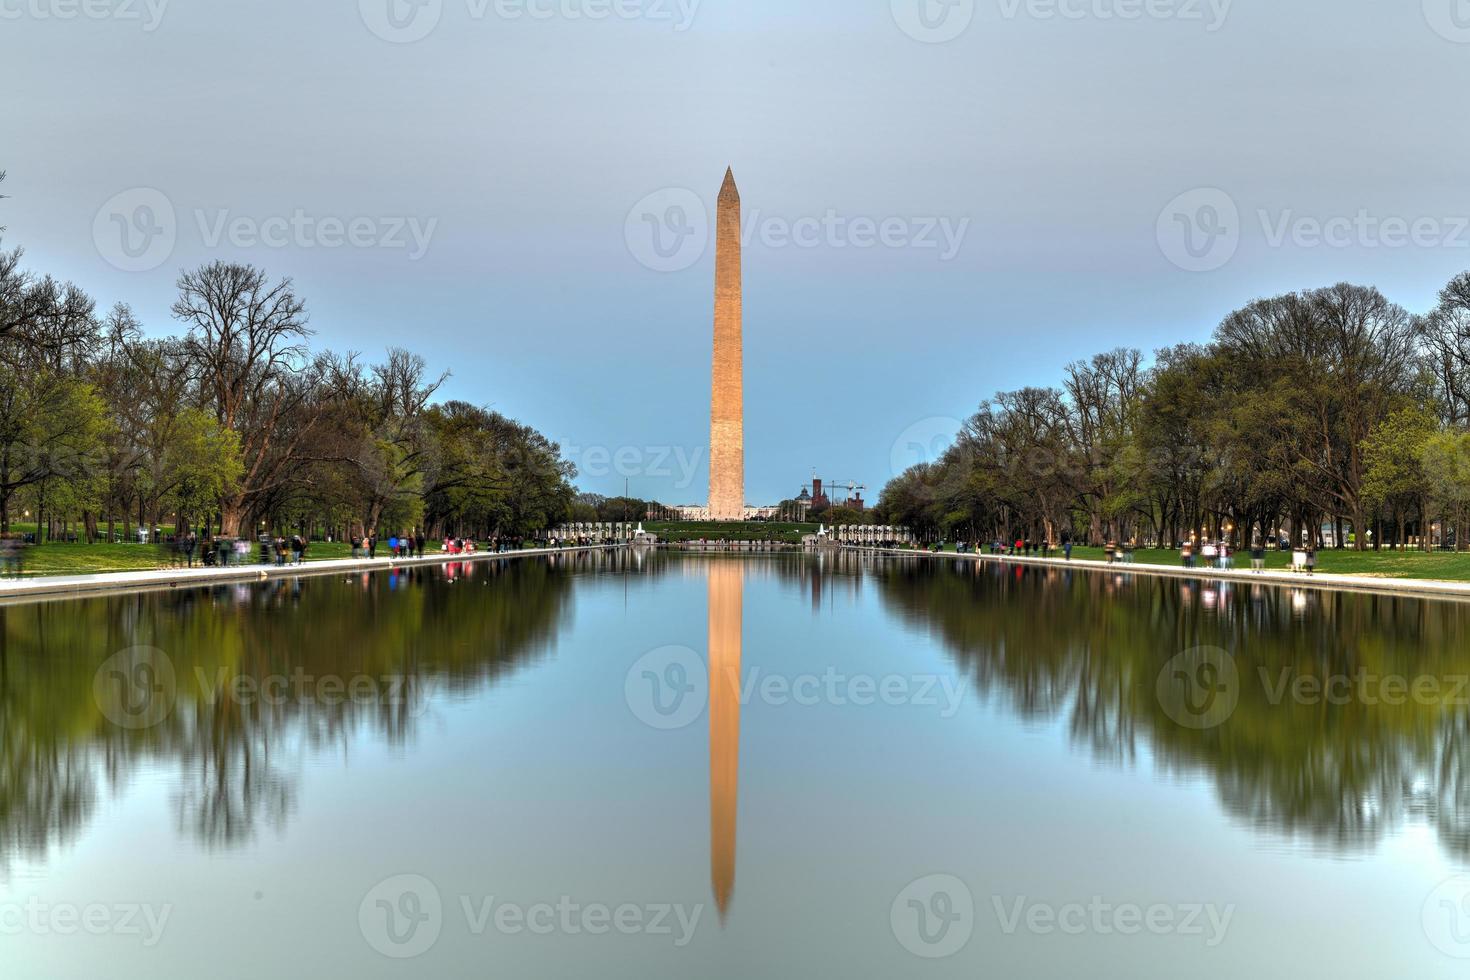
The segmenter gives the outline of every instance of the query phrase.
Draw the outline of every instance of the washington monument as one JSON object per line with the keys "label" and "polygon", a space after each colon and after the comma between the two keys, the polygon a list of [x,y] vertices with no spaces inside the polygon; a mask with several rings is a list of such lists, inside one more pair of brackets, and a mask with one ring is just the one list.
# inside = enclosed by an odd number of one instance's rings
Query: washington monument
{"label": "washington monument", "polygon": [[740,521],[744,519],[743,375],[741,237],[741,217],[740,198],[732,170],[728,169],[718,199],[716,238],[716,261],[711,425],[709,514],[713,521]]}

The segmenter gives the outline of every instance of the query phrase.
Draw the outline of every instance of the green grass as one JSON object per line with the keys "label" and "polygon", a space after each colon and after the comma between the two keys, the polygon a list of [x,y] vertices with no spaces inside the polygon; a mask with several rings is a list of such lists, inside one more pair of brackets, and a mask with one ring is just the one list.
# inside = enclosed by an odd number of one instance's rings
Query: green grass
{"label": "green grass", "polygon": [[[1399,551],[1384,550],[1377,552],[1327,549],[1317,551],[1317,571],[1322,573],[1429,580],[1470,581],[1470,553]],[[1137,563],[1182,566],[1180,553],[1174,550],[1140,549],[1133,554]],[[1292,553],[1271,550],[1266,552],[1266,567],[1271,570],[1290,570]],[[1077,559],[1106,561],[1104,548],[1075,548],[1072,556]],[[1246,551],[1234,555],[1236,568],[1250,568],[1250,553]]]}
{"label": "green grass", "polygon": [[[27,576],[100,574],[110,572],[139,571],[175,567],[177,560],[171,552],[152,544],[81,544],[50,543],[24,548],[23,553],[23,574]],[[326,543],[313,542],[308,547],[305,558],[306,562],[352,558],[350,544],[343,542]],[[442,542],[426,542],[426,554],[436,554],[442,551]],[[388,554],[388,545],[384,541],[377,550],[380,558]],[[250,556],[252,563],[258,554],[258,546],[252,546]],[[196,554],[195,566],[201,565]]]}
{"label": "green grass", "polygon": [[23,549],[23,571],[28,575],[64,575],[89,574],[98,572],[151,570],[168,564],[157,546],[142,544],[47,544]]}
{"label": "green grass", "polygon": [[[1317,551],[1317,571],[1322,573],[1442,581],[1470,581],[1470,553],[1399,551],[1382,550],[1378,552],[1327,549]],[[1139,549],[1134,552],[1134,563],[1182,567],[1182,559],[1179,550]],[[1269,550],[1266,554],[1266,569],[1286,571],[1291,569],[1291,553]],[[1073,551],[1074,560],[1106,561],[1104,548],[1076,547]],[[1236,551],[1233,565],[1237,569],[1250,569],[1250,553]],[[1060,549],[1052,549],[1047,557],[1064,558]],[[954,553],[954,544],[946,544],[943,551]],[[1204,559],[1197,556],[1197,567],[1205,567]]]}

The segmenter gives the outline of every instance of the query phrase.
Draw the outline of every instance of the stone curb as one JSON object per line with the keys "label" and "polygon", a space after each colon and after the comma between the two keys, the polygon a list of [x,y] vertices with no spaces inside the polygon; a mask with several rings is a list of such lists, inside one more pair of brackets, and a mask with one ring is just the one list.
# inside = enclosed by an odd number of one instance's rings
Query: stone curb
{"label": "stone curb", "polygon": [[1449,599],[1470,600],[1470,583],[1439,580],[1422,580],[1319,573],[1314,574],[1274,571],[1254,572],[1248,569],[1228,570],[1178,567],[1140,563],[1109,563],[1094,560],[964,554],[865,548],[846,544],[843,549],[864,553],[943,559],[971,560],[986,563],[1077,569],[1118,574],[1142,574],[1205,581],[1223,581],[1297,587],[1328,591],[1348,591]]}
{"label": "stone curb", "polygon": [[217,568],[168,569],[0,580],[0,601],[120,591],[141,591],[163,588],[196,587],[219,583],[242,582],[367,571],[379,571],[462,562],[501,560],[606,550],[603,546],[556,549],[532,549],[505,553],[479,552],[469,555],[427,555],[422,558],[385,559],[331,559],[289,566],[260,565]]}

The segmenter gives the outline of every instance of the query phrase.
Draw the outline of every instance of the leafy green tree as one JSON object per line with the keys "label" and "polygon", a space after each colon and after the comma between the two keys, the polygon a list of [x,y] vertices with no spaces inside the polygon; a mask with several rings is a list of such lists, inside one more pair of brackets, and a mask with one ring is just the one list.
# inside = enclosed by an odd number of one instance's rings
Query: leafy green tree
{"label": "leafy green tree", "polygon": [[1430,494],[1442,517],[1455,528],[1456,550],[1464,550],[1466,546],[1465,525],[1466,512],[1470,505],[1470,432],[1438,432],[1429,438],[1423,452],[1423,467]]}
{"label": "leafy green tree", "polygon": [[103,401],[89,384],[76,378],[47,371],[20,371],[0,364],[0,532],[8,532],[12,513],[12,499],[18,491],[33,489],[40,494],[38,507],[46,507],[48,489],[54,494],[70,488],[69,502],[89,498],[94,480],[102,468],[106,436],[111,424]]}
{"label": "leafy green tree", "polygon": [[[1438,429],[1438,420],[1431,407],[1421,404],[1410,404],[1396,411],[1377,426],[1362,447],[1364,463],[1364,495],[1372,506],[1392,510],[1396,529],[1402,524],[1400,515],[1417,509],[1422,527],[1427,520],[1425,501],[1432,491],[1425,468],[1426,452]],[[1420,535],[1426,543],[1428,535]]]}

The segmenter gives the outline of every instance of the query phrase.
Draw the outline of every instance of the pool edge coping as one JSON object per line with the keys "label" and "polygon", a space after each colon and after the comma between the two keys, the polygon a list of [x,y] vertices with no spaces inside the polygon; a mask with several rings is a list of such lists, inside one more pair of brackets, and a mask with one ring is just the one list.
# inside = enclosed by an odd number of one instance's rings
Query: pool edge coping
{"label": "pool edge coping", "polygon": [[844,544],[844,550],[904,557],[969,560],[982,564],[1021,565],[1054,568],[1080,568],[1087,571],[1129,574],[1143,574],[1192,580],[1266,584],[1284,587],[1310,588],[1323,591],[1346,591],[1409,596],[1422,598],[1470,600],[1470,582],[1433,579],[1423,580],[1321,573],[1310,574],[1267,570],[1188,568],[1142,563],[1111,563],[1089,559],[1075,559],[920,551],[868,548]]}
{"label": "pool edge coping", "polygon": [[457,555],[433,554],[421,558],[331,559],[295,565],[261,565],[167,569],[100,573],[72,576],[40,576],[29,579],[0,579],[0,603],[6,604],[34,599],[48,599],[116,592],[143,592],[164,589],[199,587],[222,583],[257,582],[283,578],[314,576],[352,572],[394,571],[401,568],[424,567],[454,563],[539,557],[621,549],[628,545],[616,545],[524,550],[511,552],[479,552]]}

